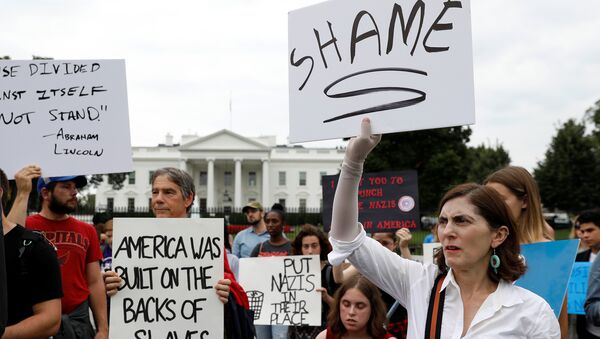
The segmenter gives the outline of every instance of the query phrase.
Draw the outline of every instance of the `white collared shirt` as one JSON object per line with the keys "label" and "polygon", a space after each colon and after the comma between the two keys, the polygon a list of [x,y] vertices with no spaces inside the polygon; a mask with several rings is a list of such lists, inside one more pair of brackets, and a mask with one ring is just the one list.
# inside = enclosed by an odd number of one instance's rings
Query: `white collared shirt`
{"label": "white collared shirt", "polygon": [[[436,265],[426,265],[400,257],[382,246],[376,241],[367,237],[361,224],[361,233],[353,240],[348,242],[329,238],[334,249],[329,258],[334,265],[347,258],[367,278],[389,294],[395,297],[408,311],[408,339],[422,339],[424,336],[430,295],[438,270]],[[501,280],[496,291],[489,295],[480,307],[472,321],[468,330],[463,338],[467,339],[486,338],[519,338],[560,339],[560,330],[558,321],[548,303],[535,293]],[[441,331],[441,339],[460,339],[463,331],[463,313],[464,309],[459,288],[451,269],[441,288],[446,290]]]}

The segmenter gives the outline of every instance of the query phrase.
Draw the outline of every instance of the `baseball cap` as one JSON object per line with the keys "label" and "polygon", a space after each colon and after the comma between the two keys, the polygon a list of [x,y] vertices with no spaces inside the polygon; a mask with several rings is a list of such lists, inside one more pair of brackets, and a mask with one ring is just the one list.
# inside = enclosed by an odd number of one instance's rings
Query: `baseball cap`
{"label": "baseball cap", "polygon": [[263,206],[257,201],[252,201],[245,205],[242,210],[242,213],[246,213],[247,210],[251,208],[253,209],[262,210],[263,210]]}
{"label": "baseball cap", "polygon": [[81,188],[87,185],[87,180],[85,176],[71,176],[49,177],[39,177],[37,185],[37,191],[39,192],[49,184],[53,182],[57,182],[74,181],[77,188]]}

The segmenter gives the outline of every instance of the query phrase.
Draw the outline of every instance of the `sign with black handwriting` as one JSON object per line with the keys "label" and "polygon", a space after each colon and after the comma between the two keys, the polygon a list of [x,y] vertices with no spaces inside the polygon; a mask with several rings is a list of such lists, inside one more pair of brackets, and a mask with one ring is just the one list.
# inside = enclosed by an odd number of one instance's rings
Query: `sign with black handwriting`
{"label": "sign with black handwriting", "polygon": [[585,315],[585,310],[584,306],[587,295],[588,284],[588,280],[591,264],[590,262],[574,262],[572,272],[568,284],[568,295],[567,299],[568,303],[568,314],[572,314]]}
{"label": "sign with black handwriting", "polygon": [[150,218],[116,218],[113,224],[113,270],[124,280],[118,293],[111,298],[110,323],[110,338],[160,339],[191,338],[223,338],[223,305],[219,300],[213,287],[224,275],[223,219]]}
{"label": "sign with black handwriting", "polygon": [[0,164],[10,178],[26,164],[37,164],[41,166],[44,176],[80,175],[103,173],[130,172],[132,167],[125,66],[124,60],[40,60],[22,61],[0,60],[0,142],[6,146]]}
{"label": "sign with black handwriting", "polygon": [[[420,229],[420,219],[418,189],[418,179],[417,172],[413,170],[393,171],[370,173],[365,173],[359,182],[358,197],[359,220],[367,232],[393,232],[401,228],[407,228],[413,231]],[[339,175],[322,176],[323,208],[323,222],[325,231],[329,230],[331,225],[333,202]]]}
{"label": "sign with black handwriting", "polygon": [[470,0],[402,0],[382,0],[378,1],[358,0],[332,0],[290,12],[288,23],[288,50],[290,131],[289,136],[290,142],[301,142],[354,136],[360,133],[360,122],[365,115],[371,118],[374,133],[387,133],[471,124],[475,123],[473,65],[470,8]]}
{"label": "sign with black handwriting", "polygon": [[241,258],[239,264],[239,281],[246,291],[251,308],[254,312],[254,325],[273,325],[296,326],[306,325],[321,326],[321,294],[316,289],[321,287],[321,274],[319,256],[313,256],[281,256],[250,258]]}

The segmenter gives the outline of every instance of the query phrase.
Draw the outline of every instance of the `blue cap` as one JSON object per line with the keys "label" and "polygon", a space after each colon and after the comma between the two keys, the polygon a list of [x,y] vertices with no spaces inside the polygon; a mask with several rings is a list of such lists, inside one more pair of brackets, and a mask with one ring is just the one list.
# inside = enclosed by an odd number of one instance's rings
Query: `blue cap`
{"label": "blue cap", "polygon": [[73,181],[78,189],[83,187],[87,185],[87,180],[85,176],[62,176],[58,177],[41,177],[38,179],[37,188],[38,193],[49,184],[53,182],[58,182]]}

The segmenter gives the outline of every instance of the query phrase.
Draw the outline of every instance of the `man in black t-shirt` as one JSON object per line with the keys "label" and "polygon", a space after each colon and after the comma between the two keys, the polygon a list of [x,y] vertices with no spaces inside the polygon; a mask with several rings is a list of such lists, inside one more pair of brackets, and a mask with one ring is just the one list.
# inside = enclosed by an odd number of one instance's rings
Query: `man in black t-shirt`
{"label": "man in black t-shirt", "polygon": [[[21,338],[48,337],[54,335],[59,329],[61,317],[61,303],[62,291],[59,267],[55,249],[44,237],[10,221],[6,218],[2,209],[1,215],[4,240],[4,247],[7,295],[7,325],[3,338]],[[8,188],[8,182],[5,173],[0,169],[0,198],[2,198],[2,207],[4,207]],[[26,175],[25,178],[31,186],[31,179]],[[27,171],[27,167],[21,171]]]}

